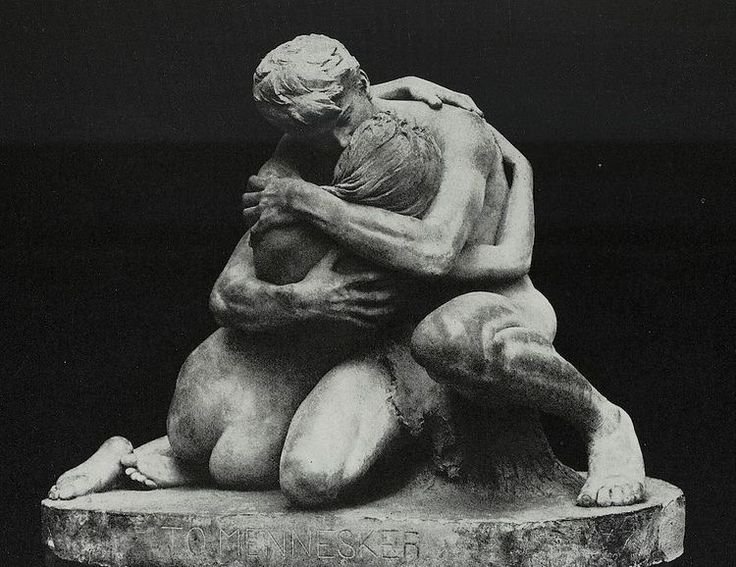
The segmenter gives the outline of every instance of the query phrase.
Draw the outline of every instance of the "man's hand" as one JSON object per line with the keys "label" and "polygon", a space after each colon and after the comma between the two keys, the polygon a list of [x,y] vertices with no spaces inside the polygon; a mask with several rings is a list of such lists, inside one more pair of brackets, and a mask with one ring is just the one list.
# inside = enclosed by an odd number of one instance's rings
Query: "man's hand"
{"label": "man's hand", "polygon": [[242,197],[243,215],[247,228],[251,228],[254,237],[271,227],[293,223],[295,219],[292,213],[290,204],[295,192],[301,189],[306,182],[299,179],[274,177],[250,176],[246,189]]}
{"label": "man's hand", "polygon": [[483,116],[483,112],[478,107],[470,96],[454,91],[418,77],[405,77],[369,87],[372,96],[389,100],[414,100],[424,102],[434,109],[442,108],[444,102]]}
{"label": "man's hand", "polygon": [[362,328],[376,328],[397,311],[399,304],[399,295],[396,283],[387,272],[366,269],[341,273],[334,269],[341,253],[336,249],[326,254],[320,262],[314,266],[303,280],[293,284],[295,297],[302,309],[306,310],[309,320],[315,316],[321,319],[350,323]]}

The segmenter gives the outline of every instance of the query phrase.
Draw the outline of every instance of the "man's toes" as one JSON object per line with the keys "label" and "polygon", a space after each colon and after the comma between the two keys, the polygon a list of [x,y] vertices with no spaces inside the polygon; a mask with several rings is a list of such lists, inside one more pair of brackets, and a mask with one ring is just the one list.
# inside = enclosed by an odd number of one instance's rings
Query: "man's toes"
{"label": "man's toes", "polygon": [[624,491],[623,487],[619,485],[615,485],[610,489],[611,503],[613,505],[621,505],[625,504]]}
{"label": "man's toes", "polygon": [[597,497],[596,499],[598,506],[605,507],[611,506],[612,503],[611,490],[608,486],[602,486],[598,491]]}
{"label": "man's toes", "polygon": [[629,505],[635,502],[634,490],[633,487],[629,484],[622,486],[621,505]]}
{"label": "man's toes", "polygon": [[585,507],[591,507],[595,505],[595,499],[594,495],[590,491],[589,487],[586,483],[583,487],[580,493],[577,498],[577,505]]}
{"label": "man's toes", "polygon": [[646,500],[646,491],[643,482],[638,482],[634,490],[634,498],[633,502],[642,502]]}
{"label": "man's toes", "polygon": [[55,499],[54,500],[59,498],[58,493],[58,489],[56,485],[53,485],[49,491],[48,496],[48,498],[53,499]]}
{"label": "man's toes", "polygon": [[145,483],[146,486],[150,488],[157,488],[157,486],[155,482],[147,478],[146,478],[144,483]]}

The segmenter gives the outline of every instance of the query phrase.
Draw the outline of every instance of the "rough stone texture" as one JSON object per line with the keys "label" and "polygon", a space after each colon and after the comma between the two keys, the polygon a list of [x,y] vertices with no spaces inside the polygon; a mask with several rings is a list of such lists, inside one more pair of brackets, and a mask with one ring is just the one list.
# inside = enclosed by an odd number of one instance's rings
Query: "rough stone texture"
{"label": "rough stone texture", "polygon": [[614,508],[581,508],[574,505],[574,492],[535,496],[520,505],[519,499],[505,500],[482,490],[475,492],[425,474],[404,488],[368,503],[351,503],[349,508],[314,511],[290,509],[280,492],[233,492],[210,489],[172,489],[147,492],[117,491],[78,498],[68,502],[43,500],[43,532],[51,565],[57,558],[89,564],[117,566],[233,566],[292,565],[296,566],[353,565],[413,565],[424,567],[483,565],[497,567],[572,567],[643,566],[671,560],[682,554],[685,516],[684,496],[678,488],[656,479],[647,479],[649,498],[644,504]]}

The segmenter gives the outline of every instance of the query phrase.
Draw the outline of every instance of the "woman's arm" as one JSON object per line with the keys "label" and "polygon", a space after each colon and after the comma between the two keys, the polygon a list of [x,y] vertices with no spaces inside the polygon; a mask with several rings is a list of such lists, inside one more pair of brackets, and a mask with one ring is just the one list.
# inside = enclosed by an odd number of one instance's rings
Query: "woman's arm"
{"label": "woman's arm", "polygon": [[[333,269],[337,256],[335,252],[329,253],[309,271],[301,281],[286,285],[276,285],[260,280],[256,275],[249,230],[240,240],[214,286],[210,296],[210,308],[219,325],[249,331],[274,330],[309,321],[342,321],[365,327],[372,327],[396,309],[398,295],[386,273],[366,270],[343,275]],[[273,155],[259,170],[259,175],[269,178],[300,179],[299,165],[287,139],[282,137]]]}
{"label": "woman's arm", "polygon": [[495,244],[480,244],[468,245],[461,253],[448,275],[453,278],[463,280],[489,280],[493,281],[515,279],[526,275],[530,270],[534,241],[533,176],[531,164],[508,140],[493,128],[504,162],[512,169],[513,179],[508,194],[505,210],[499,228]]}
{"label": "woman's arm", "polygon": [[369,270],[357,271],[346,274],[337,273],[333,268],[337,258],[337,252],[329,252],[300,282],[281,286],[261,281],[255,275],[252,250],[249,243],[250,231],[241,239],[211,292],[210,308],[219,325],[249,331],[274,330],[309,321],[341,321],[368,328],[375,326],[396,310],[397,293],[393,284],[385,273]]}
{"label": "woman's arm", "polygon": [[411,76],[396,79],[383,83],[370,86],[369,92],[371,96],[389,100],[414,100],[424,102],[432,108],[437,109],[441,108],[444,103],[464,109],[482,116],[483,112],[478,107],[470,96],[446,88],[421,78]]}

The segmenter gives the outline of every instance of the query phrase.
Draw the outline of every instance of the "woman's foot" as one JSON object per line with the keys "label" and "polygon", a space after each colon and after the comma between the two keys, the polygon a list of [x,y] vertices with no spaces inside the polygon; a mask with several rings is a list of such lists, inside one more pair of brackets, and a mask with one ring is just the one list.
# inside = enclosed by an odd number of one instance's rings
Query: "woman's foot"
{"label": "woman's foot", "polygon": [[133,452],[133,446],[127,439],[117,436],[106,440],[96,452],[87,460],[78,466],[62,474],[48,493],[48,497],[52,499],[60,499],[64,500],[91,493],[110,490],[123,475],[123,470],[121,466],[121,458]]}
{"label": "woman's foot", "polygon": [[628,505],[644,501],[646,497],[644,485],[645,473],[643,460],[638,440],[631,419],[625,411],[614,406],[611,418],[592,435],[588,445],[589,451],[589,468],[588,477],[577,499],[577,504],[581,506],[605,506]]}
{"label": "woman's foot", "polygon": [[199,479],[197,474],[175,457],[156,453],[139,453],[137,451],[126,455],[120,460],[125,473],[128,477],[142,488],[155,489],[196,484]]}

